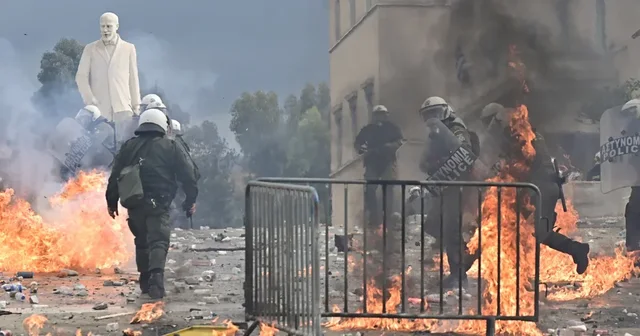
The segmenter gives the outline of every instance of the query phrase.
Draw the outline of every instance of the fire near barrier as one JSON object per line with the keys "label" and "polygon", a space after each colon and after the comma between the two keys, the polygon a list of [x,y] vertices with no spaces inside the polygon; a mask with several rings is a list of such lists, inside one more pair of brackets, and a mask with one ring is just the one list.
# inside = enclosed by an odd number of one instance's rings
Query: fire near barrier
{"label": "fire near barrier", "polygon": [[[487,335],[495,335],[497,320],[507,324],[519,321],[537,322],[539,317],[540,247],[535,231],[540,221],[540,191],[535,185],[526,183],[352,180],[266,178],[248,185],[246,196],[247,215],[245,300],[248,318],[279,327],[284,331],[305,335],[320,335],[320,317],[325,318],[324,327],[334,330],[369,330],[453,332],[477,331],[480,322]],[[318,206],[329,207],[331,195],[319,201],[312,186],[333,190],[333,225],[342,224],[343,235],[336,234],[333,244],[338,251],[337,257],[331,244],[329,226],[325,226],[323,238],[317,239]],[[460,260],[461,269],[468,270],[468,287],[463,289],[464,279],[460,271],[454,289],[445,289],[443,285],[450,273],[448,259]],[[465,240],[463,233],[470,224],[475,234]],[[430,196],[428,191],[440,187],[443,197]],[[446,245],[456,243],[463,247],[452,252]]]}
{"label": "fire near barrier", "polygon": [[[251,320],[275,326],[280,330],[297,335],[320,335],[320,273],[316,270],[320,268],[318,236],[318,195],[313,187],[262,182],[250,182],[246,189],[245,207],[246,251],[245,305],[247,317]],[[246,330],[249,335],[257,324]]]}

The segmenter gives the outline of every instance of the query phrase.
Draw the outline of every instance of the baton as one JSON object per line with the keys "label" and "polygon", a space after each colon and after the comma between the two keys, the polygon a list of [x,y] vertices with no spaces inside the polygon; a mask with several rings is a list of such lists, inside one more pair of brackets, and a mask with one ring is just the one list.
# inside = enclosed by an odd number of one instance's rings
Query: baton
{"label": "baton", "polygon": [[562,177],[559,170],[556,159],[552,158],[551,160],[554,168],[557,179],[557,183],[559,188],[559,198],[561,201],[563,212],[567,212],[567,206],[562,184]]}

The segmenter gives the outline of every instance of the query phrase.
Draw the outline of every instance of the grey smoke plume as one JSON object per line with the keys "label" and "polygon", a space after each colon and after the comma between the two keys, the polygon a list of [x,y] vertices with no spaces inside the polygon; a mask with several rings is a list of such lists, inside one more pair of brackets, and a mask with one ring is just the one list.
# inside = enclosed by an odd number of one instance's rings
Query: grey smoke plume
{"label": "grey smoke plume", "polygon": [[15,190],[17,195],[30,198],[32,201],[42,199],[39,196],[58,190],[60,185],[53,172],[55,166],[54,159],[44,151],[43,140],[48,129],[55,126],[55,121],[45,115],[36,108],[32,102],[32,98],[38,87],[21,71],[20,58],[9,41],[0,37],[0,74],[0,117],[3,122],[0,128],[0,144],[4,151],[11,147],[11,157],[3,157],[0,169],[3,180]]}
{"label": "grey smoke plume", "polygon": [[[491,100],[512,107],[523,103],[528,106],[530,120],[533,127],[542,130],[550,128],[567,132],[595,128],[580,117],[581,107],[594,96],[598,88],[616,84],[615,71],[609,58],[603,57],[603,47],[600,42],[580,32],[575,26],[576,20],[591,19],[571,12],[571,8],[563,6],[564,2],[495,0],[461,0],[453,9],[448,21],[448,44],[439,53],[437,60],[441,68],[453,68],[456,50],[461,46],[469,67],[472,88],[464,94],[476,96],[488,86],[502,86]],[[563,143],[549,143],[553,150],[560,144],[568,154],[578,157],[583,168],[588,168],[597,149],[597,138],[582,139],[583,146],[577,149],[575,140],[567,140]],[[508,75],[509,50],[514,45],[519,57],[526,68],[526,80],[531,93],[523,95],[521,84],[512,73]],[[592,147],[584,145],[584,140],[593,142]],[[479,111],[469,111],[477,117]],[[471,125],[475,120],[467,120]]]}
{"label": "grey smoke plume", "polygon": [[221,136],[231,144],[237,146],[234,135],[229,131],[228,126],[231,118],[227,111],[214,111],[210,106],[214,106],[213,93],[216,87],[218,76],[214,69],[202,68],[197,71],[187,67],[175,60],[171,59],[169,51],[172,47],[170,43],[150,33],[132,32],[131,34],[127,34],[125,38],[136,46],[138,57],[139,71],[145,77],[141,79],[141,89],[152,92],[155,86],[161,89],[168,100],[173,104],[179,105],[183,111],[190,113],[191,117],[191,125],[199,124],[204,120],[209,120],[217,124]]}

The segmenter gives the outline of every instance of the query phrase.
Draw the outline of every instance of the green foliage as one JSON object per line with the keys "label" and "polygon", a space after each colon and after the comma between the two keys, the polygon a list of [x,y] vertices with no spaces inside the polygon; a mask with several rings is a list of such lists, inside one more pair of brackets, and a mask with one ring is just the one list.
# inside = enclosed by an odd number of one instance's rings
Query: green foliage
{"label": "green foliage", "polygon": [[625,104],[629,100],[639,97],[638,92],[640,89],[640,80],[639,80],[633,78],[628,80],[623,84],[612,88],[610,87],[606,87],[592,95],[590,100],[583,108],[583,114],[590,119],[595,121],[599,121],[601,116],[607,109]]}
{"label": "green foliage", "polygon": [[75,77],[83,50],[84,46],[74,39],[63,38],[54,46],[53,51],[44,52],[41,62],[40,71],[37,76],[41,84],[45,85],[50,84],[75,86]]}
{"label": "green foliage", "polygon": [[242,225],[238,206],[239,202],[236,196],[235,189],[232,179],[232,173],[237,164],[239,156],[233,149],[229,148],[228,143],[220,137],[217,126],[209,121],[204,121],[201,125],[188,128],[183,137],[191,148],[192,157],[198,166],[202,175],[199,185],[200,190],[198,211],[194,217],[194,222],[199,226],[221,227],[238,226]]}
{"label": "green foliage", "polygon": [[42,113],[46,118],[50,118],[55,120],[62,117],[75,115],[82,103],[75,81],[75,77],[84,46],[74,39],[64,38],[57,42],[52,51],[45,52],[42,57],[40,65],[40,71],[36,77],[42,85],[33,97],[33,103]]}
{"label": "green foliage", "polygon": [[273,92],[258,91],[254,93],[243,93],[233,104],[230,112],[232,116],[230,128],[235,135],[237,141],[241,148],[244,155],[244,164],[250,173],[260,176],[281,176],[285,165],[286,156],[283,140],[283,113],[279,106],[277,95]]}

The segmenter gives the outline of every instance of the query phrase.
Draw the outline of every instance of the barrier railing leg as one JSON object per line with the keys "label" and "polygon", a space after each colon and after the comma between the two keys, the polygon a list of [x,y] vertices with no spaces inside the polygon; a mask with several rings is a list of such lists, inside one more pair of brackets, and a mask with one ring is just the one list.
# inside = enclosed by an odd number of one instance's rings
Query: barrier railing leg
{"label": "barrier railing leg", "polygon": [[253,321],[253,323],[248,327],[243,336],[248,336],[252,334],[254,330],[258,327],[259,323],[258,321]]}
{"label": "barrier railing leg", "polygon": [[486,321],[486,336],[495,336],[496,328],[496,322],[495,318],[488,318]]}

